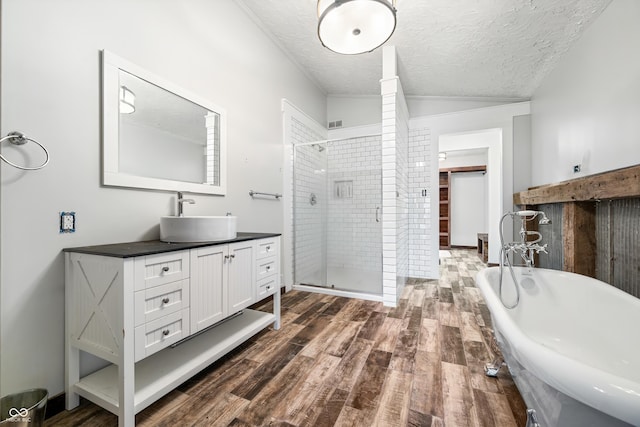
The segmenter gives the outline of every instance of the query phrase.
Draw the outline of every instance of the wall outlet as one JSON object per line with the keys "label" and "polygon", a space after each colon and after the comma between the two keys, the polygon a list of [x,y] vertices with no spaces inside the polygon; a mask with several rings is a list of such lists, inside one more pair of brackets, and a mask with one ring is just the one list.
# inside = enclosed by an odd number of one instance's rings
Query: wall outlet
{"label": "wall outlet", "polygon": [[76,212],[60,212],[59,233],[71,233],[75,232],[76,228]]}
{"label": "wall outlet", "polygon": [[578,165],[574,165],[573,168],[573,172],[575,173],[579,173],[581,170],[581,166],[579,163]]}

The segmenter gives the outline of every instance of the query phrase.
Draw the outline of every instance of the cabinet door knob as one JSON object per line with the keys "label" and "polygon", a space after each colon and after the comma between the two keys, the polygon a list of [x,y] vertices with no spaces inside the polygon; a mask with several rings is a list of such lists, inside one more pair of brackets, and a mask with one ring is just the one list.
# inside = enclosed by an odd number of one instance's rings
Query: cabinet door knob
{"label": "cabinet door knob", "polygon": [[269,271],[271,267],[272,266],[266,266],[266,270]]}
{"label": "cabinet door knob", "polygon": [[266,250],[268,253],[271,249],[271,247],[270,246],[266,246]]}
{"label": "cabinet door knob", "polygon": [[164,304],[168,304],[170,300],[168,297],[166,297],[162,299],[162,303]]}
{"label": "cabinet door knob", "polygon": [[235,258],[235,254],[232,254],[228,256],[232,259]]}
{"label": "cabinet door knob", "polygon": [[169,335],[170,331],[166,329],[162,331],[163,336],[165,336]]}
{"label": "cabinet door knob", "polygon": [[166,266],[162,268],[162,272],[166,272],[165,273],[169,271],[171,269],[167,266]]}

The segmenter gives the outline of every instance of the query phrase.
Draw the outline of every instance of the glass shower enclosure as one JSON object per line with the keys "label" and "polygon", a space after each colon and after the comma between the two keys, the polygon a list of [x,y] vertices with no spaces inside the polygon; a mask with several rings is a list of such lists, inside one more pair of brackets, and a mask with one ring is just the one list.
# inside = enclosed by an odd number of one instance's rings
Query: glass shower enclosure
{"label": "glass shower enclosure", "polygon": [[294,281],[296,285],[307,285],[361,294],[382,295],[382,183],[380,135],[339,140],[323,141],[296,144],[294,148],[294,199],[293,203],[294,245]]}

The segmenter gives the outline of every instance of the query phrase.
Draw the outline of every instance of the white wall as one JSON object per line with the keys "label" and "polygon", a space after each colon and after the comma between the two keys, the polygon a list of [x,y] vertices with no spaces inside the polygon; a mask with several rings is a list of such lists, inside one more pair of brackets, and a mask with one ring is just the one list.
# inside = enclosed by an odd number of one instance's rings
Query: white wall
{"label": "white wall", "polygon": [[[533,160],[532,177],[533,185],[541,185],[628,166],[640,163],[640,52],[639,43],[640,37],[640,3],[636,0],[613,0],[606,10],[591,25],[535,92],[532,101],[532,150]],[[582,164],[582,173],[574,174],[572,168],[576,164]]]}
{"label": "white wall", "polygon": [[[1,281],[2,357],[0,395],[35,386],[46,387],[53,396],[63,390],[64,269],[61,248],[78,246],[159,238],[158,217],[176,212],[173,193],[100,187],[100,49],[107,49],[227,109],[228,115],[228,193],[226,197],[190,195],[197,203],[187,207],[189,214],[218,214],[230,211],[239,217],[239,231],[282,231],[283,201],[250,199],[248,191],[282,192],[283,143],[281,100],[285,96],[319,122],[326,122],[326,101],[322,92],[307,79],[233,1],[110,0],[59,0],[52,3],[38,0],[7,0],[2,3],[2,135],[18,129],[44,143],[51,151],[51,163],[41,171],[22,173],[3,164],[1,168]],[[58,211],[77,211],[77,233],[58,234]]]}
{"label": "white wall", "polygon": [[[382,107],[380,94],[367,96],[328,95],[327,100],[327,121],[343,120],[343,127],[354,127],[381,123]],[[414,118],[476,109],[518,102],[523,100],[505,99],[450,97],[422,96],[405,96],[409,117]]]}
{"label": "white wall", "polygon": [[513,189],[514,193],[524,191],[533,185],[531,180],[532,166],[531,137],[531,114],[527,115],[517,116],[513,119],[514,130],[513,128],[514,136],[513,164],[514,174]]}
{"label": "white wall", "polygon": [[329,95],[327,98],[327,122],[339,120],[342,120],[342,126],[346,128],[380,123],[382,115],[382,105],[380,94],[368,96],[349,96]]}
{"label": "white wall", "polygon": [[475,98],[457,97],[421,96],[407,96],[407,103],[411,117],[419,117],[436,115],[470,110],[526,101],[526,99]]}
{"label": "white wall", "polygon": [[[439,169],[448,168],[474,166],[487,166],[488,154],[486,147],[481,149],[471,150],[470,149],[455,151],[446,151],[447,157],[445,160],[439,160]],[[443,152],[443,146],[440,147],[440,152]]]}
{"label": "white wall", "polygon": [[477,246],[477,234],[488,232],[488,196],[487,185],[488,181],[486,173],[476,172],[469,172],[467,173],[453,173],[451,176],[451,200],[450,204],[451,220],[450,228],[451,232],[451,246]]}

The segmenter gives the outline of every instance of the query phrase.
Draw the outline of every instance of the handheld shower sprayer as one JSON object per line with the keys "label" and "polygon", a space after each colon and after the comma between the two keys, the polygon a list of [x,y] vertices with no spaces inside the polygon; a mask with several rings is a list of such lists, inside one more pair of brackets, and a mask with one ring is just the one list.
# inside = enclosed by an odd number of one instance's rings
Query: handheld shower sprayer
{"label": "handheld shower sprayer", "polygon": [[525,210],[522,211],[513,212],[506,214],[508,215],[521,217],[525,221],[532,220],[539,216],[543,216],[539,221],[539,225],[547,225],[552,223],[550,219],[546,215],[543,211]]}
{"label": "handheld shower sprayer", "polygon": [[528,210],[525,210],[521,211],[514,212],[511,214],[516,215],[522,217],[534,216],[535,215],[539,212],[538,211]]}

